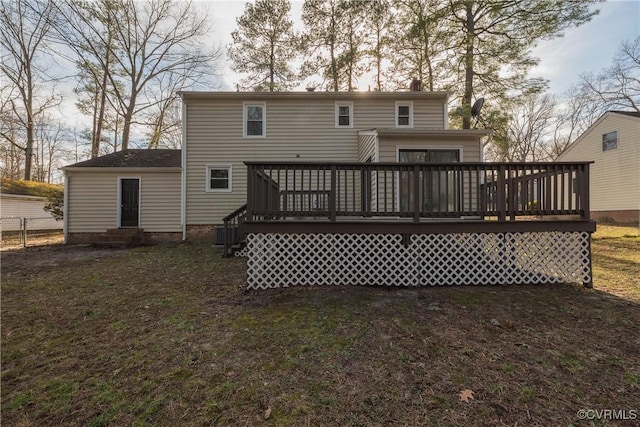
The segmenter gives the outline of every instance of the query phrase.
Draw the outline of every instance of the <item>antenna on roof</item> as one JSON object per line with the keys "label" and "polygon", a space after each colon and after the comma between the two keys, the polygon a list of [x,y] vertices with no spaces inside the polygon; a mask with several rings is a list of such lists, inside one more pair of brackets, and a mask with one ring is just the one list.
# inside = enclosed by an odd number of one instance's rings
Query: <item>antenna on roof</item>
{"label": "antenna on roof", "polygon": [[476,100],[473,105],[471,109],[471,117],[475,117],[476,121],[474,125],[474,129],[477,128],[477,125],[480,120],[480,112],[483,106],[484,102],[484,98],[482,97]]}

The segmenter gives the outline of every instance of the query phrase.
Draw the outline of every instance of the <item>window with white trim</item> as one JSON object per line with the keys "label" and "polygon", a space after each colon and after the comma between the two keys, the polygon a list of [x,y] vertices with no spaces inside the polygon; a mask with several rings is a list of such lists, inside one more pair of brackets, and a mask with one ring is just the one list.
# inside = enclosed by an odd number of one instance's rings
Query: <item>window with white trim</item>
{"label": "window with white trim", "polygon": [[612,150],[617,148],[618,142],[617,131],[613,131],[602,135],[602,151],[607,151]]}
{"label": "window with white trim", "polygon": [[335,126],[336,128],[340,127],[351,128],[353,127],[353,102],[336,102],[335,107]]}
{"label": "window with white trim", "polygon": [[266,137],[266,103],[262,103],[244,103],[243,122],[243,136],[248,138],[255,137]]}
{"label": "window with white trim", "polygon": [[232,165],[207,165],[207,181],[206,192],[232,192]]}
{"label": "window with white trim", "polygon": [[395,107],[395,123],[396,127],[413,127],[413,102],[396,102]]}

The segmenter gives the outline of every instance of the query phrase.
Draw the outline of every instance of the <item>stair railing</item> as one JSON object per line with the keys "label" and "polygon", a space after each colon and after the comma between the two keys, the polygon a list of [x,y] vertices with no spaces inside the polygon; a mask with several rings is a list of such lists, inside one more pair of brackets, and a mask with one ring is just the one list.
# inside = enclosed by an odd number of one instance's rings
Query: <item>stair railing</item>
{"label": "stair railing", "polygon": [[244,205],[235,210],[231,213],[223,218],[224,224],[224,240],[223,257],[229,257],[233,255],[234,246],[240,244],[244,238],[244,234],[241,230],[246,218],[246,210],[247,206],[245,203]]}

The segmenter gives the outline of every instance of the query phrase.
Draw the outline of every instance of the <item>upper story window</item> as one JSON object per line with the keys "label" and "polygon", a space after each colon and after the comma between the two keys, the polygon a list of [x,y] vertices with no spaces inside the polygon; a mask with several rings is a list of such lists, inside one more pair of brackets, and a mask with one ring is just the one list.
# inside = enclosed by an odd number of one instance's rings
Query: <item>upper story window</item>
{"label": "upper story window", "polygon": [[207,165],[207,181],[206,192],[232,192],[232,165]]}
{"label": "upper story window", "polygon": [[266,103],[262,103],[244,103],[243,131],[244,137],[266,137]]}
{"label": "upper story window", "polygon": [[413,127],[413,102],[396,102],[395,107],[395,123],[396,127]]}
{"label": "upper story window", "polygon": [[351,128],[353,127],[353,102],[336,102],[335,109],[335,126],[336,128],[340,127]]}
{"label": "upper story window", "polygon": [[602,151],[607,151],[612,150],[617,148],[618,142],[617,131],[613,131],[602,135]]}

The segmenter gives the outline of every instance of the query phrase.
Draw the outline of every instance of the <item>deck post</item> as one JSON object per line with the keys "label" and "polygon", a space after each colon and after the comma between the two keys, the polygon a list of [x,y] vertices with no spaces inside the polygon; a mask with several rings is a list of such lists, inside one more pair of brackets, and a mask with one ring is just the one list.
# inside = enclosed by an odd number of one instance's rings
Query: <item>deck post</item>
{"label": "deck post", "polygon": [[254,182],[254,175],[255,169],[254,165],[249,164],[247,167],[247,197],[246,218],[250,221],[254,220],[253,216],[254,204],[255,193]]}
{"label": "deck post", "polygon": [[508,196],[507,206],[509,213],[511,221],[514,221],[516,216],[516,202],[517,180],[517,168],[514,177],[512,177],[512,171],[510,170],[508,171],[507,186],[507,198]]}
{"label": "deck post", "polygon": [[329,203],[329,211],[330,215],[329,217],[330,221],[335,222],[336,220],[336,196],[337,168],[335,164],[331,164],[331,182],[328,205]]}
{"label": "deck post", "polygon": [[413,221],[417,223],[420,222],[420,194],[419,189],[420,179],[420,165],[416,164],[413,171],[414,179],[413,185],[414,205],[413,210],[414,212],[413,217]]}
{"label": "deck post", "polygon": [[583,165],[583,176],[581,180],[581,201],[582,213],[581,218],[585,220],[590,220],[590,200],[589,181],[590,179],[589,172],[590,166],[588,162]]}
{"label": "deck post", "polygon": [[506,167],[503,163],[498,166],[497,186],[496,191],[496,206],[498,213],[498,221],[502,222],[506,221],[506,212],[505,181],[505,177]]}
{"label": "deck post", "polygon": [[230,245],[230,237],[229,235],[230,231],[229,222],[226,218],[224,221],[224,238],[223,257],[225,258],[229,257]]}

